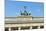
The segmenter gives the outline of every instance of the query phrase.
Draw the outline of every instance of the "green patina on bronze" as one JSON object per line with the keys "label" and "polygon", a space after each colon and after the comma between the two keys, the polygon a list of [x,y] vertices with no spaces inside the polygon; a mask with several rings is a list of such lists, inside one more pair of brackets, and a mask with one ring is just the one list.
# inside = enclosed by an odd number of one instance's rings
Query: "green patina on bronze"
{"label": "green patina on bronze", "polygon": [[18,16],[15,18],[31,18],[32,16],[30,15],[32,14],[26,11],[26,6],[24,6],[24,10],[25,8],[24,12],[20,11],[20,15],[22,16]]}
{"label": "green patina on bronze", "polygon": [[28,16],[32,14],[26,11],[26,6],[24,6],[24,10],[25,8],[24,12],[21,12],[21,15]]}
{"label": "green patina on bronze", "polygon": [[21,15],[28,16],[32,14],[30,13],[29,13],[26,11],[22,12],[21,11]]}

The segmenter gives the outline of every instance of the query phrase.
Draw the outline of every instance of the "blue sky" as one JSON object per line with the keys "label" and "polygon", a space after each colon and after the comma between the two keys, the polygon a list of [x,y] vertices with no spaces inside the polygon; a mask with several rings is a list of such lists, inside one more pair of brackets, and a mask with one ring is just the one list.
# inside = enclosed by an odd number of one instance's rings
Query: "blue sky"
{"label": "blue sky", "polygon": [[19,1],[14,1],[6,0],[5,7],[5,12],[6,16],[15,17],[15,16],[19,16],[20,14],[20,10],[23,11],[24,11],[24,8],[22,7],[27,6],[27,10],[26,8],[27,12],[31,12],[31,15],[35,17],[39,17],[40,16],[41,17],[42,16],[43,18],[44,14],[44,4],[40,2],[25,2],[21,1],[23,2]]}

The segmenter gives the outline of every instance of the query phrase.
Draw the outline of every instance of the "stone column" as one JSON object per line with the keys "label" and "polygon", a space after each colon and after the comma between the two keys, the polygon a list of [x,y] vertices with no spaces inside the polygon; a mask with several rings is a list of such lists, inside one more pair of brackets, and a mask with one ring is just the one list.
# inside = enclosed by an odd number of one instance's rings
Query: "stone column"
{"label": "stone column", "polygon": [[32,28],[32,26],[30,26],[30,31]]}
{"label": "stone column", "polygon": [[18,27],[18,30],[21,30],[21,27]]}
{"label": "stone column", "polygon": [[38,26],[38,29],[40,29],[40,26]]}
{"label": "stone column", "polygon": [[9,31],[11,31],[11,27],[9,27]]}

